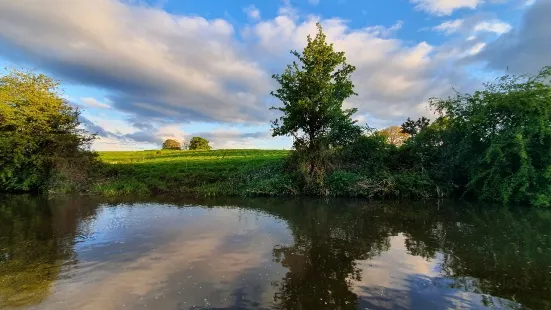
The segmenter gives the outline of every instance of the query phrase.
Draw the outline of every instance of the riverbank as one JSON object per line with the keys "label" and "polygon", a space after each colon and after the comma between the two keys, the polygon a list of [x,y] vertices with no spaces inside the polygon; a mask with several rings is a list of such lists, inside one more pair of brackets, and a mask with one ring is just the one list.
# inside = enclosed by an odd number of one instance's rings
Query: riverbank
{"label": "riverbank", "polygon": [[407,171],[389,171],[381,168],[373,172],[368,163],[364,165],[361,161],[350,167],[342,165],[327,174],[322,184],[312,190],[301,183],[300,173],[291,168],[294,164],[287,164],[291,152],[283,150],[227,149],[204,151],[164,150],[99,152],[99,157],[102,163],[102,170],[99,177],[90,188],[91,193],[105,196],[163,194],[181,195],[201,197],[224,196],[319,196],[400,199],[438,198],[438,188],[426,175]]}
{"label": "riverbank", "polygon": [[147,151],[113,152],[99,152],[100,159],[105,164],[102,178],[92,186],[91,192],[108,196],[131,194],[167,193],[178,194],[186,194],[200,196],[282,196],[295,194],[296,190],[289,174],[284,172],[285,159],[290,151],[278,150],[235,150],[187,151],[153,150]]}

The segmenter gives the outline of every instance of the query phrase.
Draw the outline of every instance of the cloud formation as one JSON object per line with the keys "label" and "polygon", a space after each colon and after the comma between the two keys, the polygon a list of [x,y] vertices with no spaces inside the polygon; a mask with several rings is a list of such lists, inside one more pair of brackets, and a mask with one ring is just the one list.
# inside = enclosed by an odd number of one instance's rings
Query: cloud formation
{"label": "cloud formation", "polygon": [[425,11],[431,14],[442,16],[443,15],[451,15],[454,10],[462,8],[475,9],[485,1],[483,0],[409,0],[416,5],[415,8]]}
{"label": "cloud formation", "polygon": [[261,15],[260,14],[260,10],[253,5],[251,5],[245,8],[244,7],[244,11],[250,19],[256,20],[260,19]]}
{"label": "cloud formation", "polygon": [[162,10],[150,7],[129,4],[113,0],[73,0],[49,0],[45,1],[1,1],[0,6],[0,40],[6,47],[5,56],[37,64],[69,81],[105,88],[111,92],[110,98],[115,108],[133,113],[183,121],[255,122],[265,120],[266,110],[261,103],[263,97],[268,91],[268,79],[265,72],[243,53],[238,43],[234,41],[234,28],[227,21],[219,19],[208,20],[201,17],[172,15]]}
{"label": "cloud formation", "polygon": [[[426,114],[425,103],[429,97],[449,95],[453,85],[461,90],[478,85],[463,66],[471,61],[486,61],[491,68],[538,68],[550,60],[551,48],[549,11],[551,3],[545,0],[537,1],[528,8],[520,29],[511,29],[510,25],[492,16],[475,15],[446,21],[432,29],[448,34],[460,33],[470,38],[435,45],[424,41],[407,41],[396,38],[399,31],[408,25],[399,20],[391,27],[376,25],[354,29],[345,19],[333,18],[325,19],[315,15],[301,16],[289,1],[284,1],[275,18],[263,19],[255,5],[244,8],[250,22],[239,29],[226,20],[171,14],[157,7],[146,6],[137,1],[99,0],[30,0],[26,1],[0,1],[0,45],[4,57],[17,62],[39,67],[68,82],[101,88],[109,95],[102,101],[87,97],[81,98],[81,104],[97,108],[111,108],[129,115],[128,123],[132,130],[123,133],[107,130],[87,119],[85,123],[106,138],[157,144],[168,136],[185,137],[190,133],[181,132],[179,124],[187,122],[209,122],[230,125],[242,123],[267,125],[275,116],[267,108],[276,103],[268,94],[276,86],[270,77],[271,73],[281,73],[290,60],[289,50],[304,48],[306,35],[316,32],[315,22],[321,22],[329,40],[337,49],[346,52],[348,61],[357,68],[353,78],[358,96],[347,101],[346,106],[359,108],[358,119],[375,121],[380,124],[398,124],[406,118]],[[449,15],[459,9],[474,9],[482,5],[483,0],[409,0],[419,9],[435,15]],[[227,141],[246,144],[250,140],[268,138],[269,131],[259,133],[199,133],[221,145]],[[502,35],[496,42],[490,42],[488,37]]]}
{"label": "cloud formation", "polygon": [[102,109],[108,109],[112,107],[108,104],[100,101],[92,97],[83,97],[79,99],[84,105]]}
{"label": "cloud formation", "polygon": [[[281,15],[272,20],[261,21],[252,28],[247,29],[246,35],[257,39],[256,51],[270,59],[277,59],[278,55],[285,55],[289,49],[301,49],[304,45],[304,37],[316,31],[316,22],[320,21],[329,41],[334,43],[335,49],[345,51],[349,62],[357,68],[352,77],[359,95],[351,98],[345,105],[358,108],[360,114],[368,114],[372,117],[389,120],[395,123],[403,121],[408,116],[415,116],[426,112],[424,104],[429,97],[443,95],[450,92],[457,75],[463,75],[462,69],[451,65],[453,60],[442,56],[439,49],[425,42],[408,44],[391,36],[401,28],[402,21],[390,27],[375,26],[356,29],[350,28],[345,20],[337,19],[320,19],[314,16],[303,20],[296,20],[293,16]],[[277,72],[281,72],[290,59],[277,63]]]}
{"label": "cloud formation", "polygon": [[[293,7],[287,2],[275,18],[259,21],[243,30],[243,40],[236,39],[236,31],[230,23],[221,19],[208,20],[201,17],[173,15],[156,8],[129,4],[113,0],[76,0],[68,2],[63,0],[41,1],[8,1],[0,3],[0,39],[7,47],[7,56],[37,64],[69,81],[107,89],[112,107],[144,118],[152,118],[175,122],[199,121],[233,123],[267,123],[273,116],[269,110],[269,91],[275,86],[269,76],[275,72],[281,72],[288,61],[289,49],[302,49],[307,35],[315,33],[315,22],[321,21],[330,41],[334,42],[336,48],[347,53],[350,62],[358,68],[353,77],[360,97],[351,99],[347,104],[378,118],[402,119],[419,112],[419,107],[430,96],[439,95],[452,88],[441,59],[437,58],[437,49],[426,42],[406,43],[392,37],[404,24],[400,21],[391,27],[376,26],[354,29],[341,19],[321,19],[315,16],[300,19]],[[261,16],[255,7],[248,7],[249,17],[254,18]],[[89,105],[99,104],[88,100]]]}
{"label": "cloud formation", "polygon": [[503,22],[499,20],[492,20],[490,21],[484,21],[478,24],[474,27],[474,31],[477,32],[482,31],[491,32],[499,34],[503,34],[508,32],[513,28],[510,24]]}
{"label": "cloud formation", "polygon": [[437,26],[433,27],[433,30],[445,33],[447,35],[455,33],[459,31],[463,25],[465,20],[461,19],[457,19],[455,20],[449,20],[444,22]]}
{"label": "cloud formation", "polygon": [[517,74],[536,73],[544,66],[551,65],[551,21],[551,1],[547,0],[537,0],[532,5],[527,8],[522,20],[520,27],[503,34],[496,40],[487,44],[483,50],[476,56],[475,60],[484,61],[487,63],[489,68],[502,71],[507,69],[511,72]]}
{"label": "cloud formation", "polygon": [[157,125],[142,123],[138,121],[133,122],[129,132],[122,133],[117,130],[116,126],[111,126],[108,121],[106,128],[85,117],[81,117],[82,127],[92,133],[97,134],[98,140],[94,142],[95,149],[102,150],[118,150],[126,146],[131,148],[137,145],[144,145],[147,149],[155,146],[159,146],[167,139],[173,139],[184,142],[189,142],[192,137],[197,136],[205,138],[210,141],[210,145],[214,148],[218,149],[231,148],[262,148],[263,141],[271,137],[271,133],[268,129],[260,131],[240,131],[234,128],[228,127],[219,128],[211,131],[196,131],[186,132],[181,128],[180,124],[174,123]]}
{"label": "cloud formation", "polygon": [[470,34],[483,32],[499,34],[500,35],[508,32],[512,29],[511,25],[496,18],[488,19],[484,19],[484,16],[480,15],[476,15],[465,19],[458,19],[446,21],[432,28],[433,30],[444,33],[445,35],[449,35],[457,33]]}

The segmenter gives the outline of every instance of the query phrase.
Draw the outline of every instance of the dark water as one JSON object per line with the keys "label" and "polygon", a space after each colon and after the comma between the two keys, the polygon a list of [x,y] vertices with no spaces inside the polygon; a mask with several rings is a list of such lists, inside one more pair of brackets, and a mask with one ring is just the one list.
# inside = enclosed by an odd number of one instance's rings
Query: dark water
{"label": "dark water", "polygon": [[193,200],[153,198],[146,200],[108,201],[90,198],[41,200],[24,197],[4,197],[0,205],[0,309],[18,308],[39,309],[436,309],[551,309],[551,211],[531,209],[513,209],[430,203],[399,204],[344,200],[286,200],[264,199],[234,200]]}

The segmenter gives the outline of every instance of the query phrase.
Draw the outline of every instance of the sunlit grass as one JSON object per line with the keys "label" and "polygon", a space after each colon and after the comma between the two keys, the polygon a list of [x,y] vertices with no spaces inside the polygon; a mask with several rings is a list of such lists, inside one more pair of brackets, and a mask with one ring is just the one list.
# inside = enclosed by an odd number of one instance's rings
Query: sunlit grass
{"label": "sunlit grass", "polygon": [[[279,192],[293,191],[289,189],[291,182],[286,182],[286,178],[281,174],[284,160],[290,151],[283,150],[233,149],[205,151],[178,151],[156,150],[127,152],[100,152],[100,158],[106,165],[106,178],[94,186],[93,191],[108,195],[113,195],[137,193],[155,193],[159,192],[184,193],[202,195],[247,195],[251,194],[270,195],[284,194]],[[271,187],[265,187],[269,183]]]}

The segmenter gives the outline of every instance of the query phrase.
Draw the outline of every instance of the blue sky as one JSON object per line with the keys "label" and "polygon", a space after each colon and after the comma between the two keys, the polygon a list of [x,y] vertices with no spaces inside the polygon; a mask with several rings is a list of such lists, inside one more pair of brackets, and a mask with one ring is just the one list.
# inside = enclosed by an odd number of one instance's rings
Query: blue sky
{"label": "blue sky", "polygon": [[268,107],[279,104],[268,93],[277,86],[269,76],[281,72],[291,60],[289,49],[303,49],[306,35],[315,31],[315,23],[320,22],[335,48],[346,52],[349,62],[358,68],[353,77],[358,95],[346,101],[345,106],[358,108],[357,121],[380,128],[401,123],[407,118],[430,114],[425,103],[429,97],[450,95],[453,87],[461,91],[473,91],[484,82],[504,73],[506,69],[515,74],[534,73],[545,65],[551,65],[551,0],[234,0],[230,1],[212,0],[191,1],[173,0],[29,0],[25,1],[1,1],[0,6],[0,66],[33,69],[62,81],[66,99],[81,109],[84,126],[100,136],[93,148],[100,150],[143,149],[158,148],[165,138],[187,140],[196,134],[210,139],[214,148],[291,148],[291,139],[287,137],[271,138],[270,121],[278,115]]}

